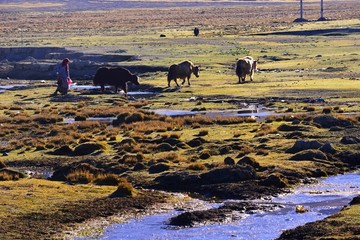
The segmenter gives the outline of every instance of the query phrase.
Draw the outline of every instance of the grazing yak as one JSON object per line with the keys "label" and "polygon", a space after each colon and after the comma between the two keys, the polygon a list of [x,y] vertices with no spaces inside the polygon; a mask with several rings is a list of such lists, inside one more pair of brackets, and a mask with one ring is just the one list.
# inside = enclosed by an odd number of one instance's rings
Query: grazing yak
{"label": "grazing yak", "polygon": [[195,27],[194,30],[194,36],[196,36],[196,38],[199,34],[199,28]]}
{"label": "grazing yak", "polygon": [[250,81],[253,81],[253,77],[254,73],[257,69],[257,61],[255,61],[252,57],[248,56],[245,57],[241,59],[240,60],[239,58],[236,64],[236,73],[239,79],[239,83],[241,83],[245,81],[246,75],[249,75],[250,77]]}
{"label": "grazing yak", "polygon": [[185,61],[179,64],[174,64],[170,66],[167,77],[168,83],[169,88],[171,80],[174,80],[178,87],[179,85],[177,82],[177,78],[183,79],[182,86],[185,82],[187,78],[188,84],[189,86],[190,84],[190,80],[189,82],[192,73],[197,77],[199,77],[199,66],[195,66],[191,61]]}
{"label": "grazing yak", "polygon": [[130,82],[136,84],[134,85],[139,85],[139,77],[131,73],[128,69],[120,67],[111,68],[105,67],[100,67],[96,72],[93,82],[95,86],[99,86],[100,84],[102,92],[104,92],[104,86],[107,85],[114,86],[115,88],[115,93],[119,92],[118,91],[118,88],[122,89],[125,93],[126,96],[127,94],[127,82]]}

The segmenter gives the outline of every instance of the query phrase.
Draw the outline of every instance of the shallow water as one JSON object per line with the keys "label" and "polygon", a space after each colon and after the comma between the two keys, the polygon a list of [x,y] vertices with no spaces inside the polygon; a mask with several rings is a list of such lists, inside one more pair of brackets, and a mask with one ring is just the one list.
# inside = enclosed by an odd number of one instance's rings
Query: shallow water
{"label": "shallow water", "polygon": [[255,118],[259,120],[263,120],[267,117],[277,115],[278,113],[273,112],[265,109],[265,110],[261,108],[256,108],[256,109],[251,106],[250,107],[245,109],[229,110],[221,110],[199,111],[180,110],[164,109],[158,109],[152,110],[154,113],[162,115],[171,116],[176,116],[197,115],[204,115],[210,117],[250,117]]}
{"label": "shallow water", "polygon": [[[105,234],[99,239],[146,239],[161,240],[170,239],[174,240],[201,239],[247,239],[267,240],[279,237],[283,230],[290,229],[307,223],[322,219],[338,211],[345,205],[349,203],[354,196],[360,194],[360,172],[335,176],[325,179],[316,184],[309,185],[298,188],[293,193],[266,200],[258,201],[264,203],[264,202],[279,203],[285,207],[271,212],[248,215],[243,215],[244,219],[228,224],[217,224],[200,227],[181,229],[168,229],[166,223],[168,219],[181,213],[182,212],[174,210],[163,214],[154,215],[132,220],[124,224],[116,224],[106,229]],[[295,205],[302,205],[310,211],[301,214],[295,212]],[[209,204],[203,203],[209,207]]]}
{"label": "shallow water", "polygon": [[[79,85],[73,84],[69,86],[70,91],[71,90],[79,90],[77,91],[84,90],[90,90],[99,89],[100,91],[100,87],[99,86],[87,85]],[[128,95],[154,95],[158,93],[145,91],[144,92],[138,91],[130,91],[129,90]],[[124,94],[124,91],[121,90],[120,93],[123,94]],[[105,87],[105,89],[109,88],[111,87]]]}
{"label": "shallow water", "polygon": [[14,84],[12,85],[0,85],[0,89],[3,93],[3,91],[19,87],[24,87],[29,85],[23,84]]}

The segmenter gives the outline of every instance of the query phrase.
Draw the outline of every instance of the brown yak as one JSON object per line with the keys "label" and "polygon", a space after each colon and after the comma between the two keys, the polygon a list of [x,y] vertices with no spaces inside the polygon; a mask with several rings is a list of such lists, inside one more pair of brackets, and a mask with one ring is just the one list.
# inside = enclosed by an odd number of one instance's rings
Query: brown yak
{"label": "brown yak", "polygon": [[250,56],[246,56],[245,58],[239,59],[238,60],[236,64],[236,73],[239,79],[239,83],[243,83],[245,81],[246,75],[249,75],[250,77],[250,81],[253,81],[254,72],[257,70],[257,61],[255,60]]}
{"label": "brown yak", "polygon": [[135,84],[135,85],[139,85],[139,77],[131,73],[128,69],[120,67],[111,68],[105,67],[100,67],[96,72],[96,73],[93,80],[94,85],[96,86],[100,85],[101,87],[102,92],[104,92],[104,86],[106,85],[115,86],[115,92],[116,94],[118,92],[118,88],[122,89],[125,93],[126,96],[127,94],[127,82],[131,82]]}
{"label": "brown yak", "polygon": [[197,77],[199,77],[199,66],[195,66],[191,61],[185,61],[179,64],[174,64],[170,66],[167,77],[168,83],[169,88],[171,80],[174,80],[178,87],[179,85],[177,82],[177,78],[183,79],[182,86],[185,82],[187,78],[188,84],[189,86],[190,84],[190,80],[189,82],[192,73]]}

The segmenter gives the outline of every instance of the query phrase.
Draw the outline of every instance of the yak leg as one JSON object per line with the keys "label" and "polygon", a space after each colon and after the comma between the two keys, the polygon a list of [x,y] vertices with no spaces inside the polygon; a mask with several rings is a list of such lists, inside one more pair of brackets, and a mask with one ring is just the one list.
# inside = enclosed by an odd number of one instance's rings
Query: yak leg
{"label": "yak leg", "polygon": [[174,79],[174,80],[177,86],[179,87],[179,85],[177,81],[177,78]]}
{"label": "yak leg", "polygon": [[243,82],[245,82],[246,78],[247,75],[245,73],[243,77]]}
{"label": "yak leg", "polygon": [[104,89],[105,89],[103,84],[102,83],[101,88],[102,93],[104,93]]}
{"label": "yak leg", "polygon": [[250,77],[250,81],[253,81],[254,72],[251,72]]}
{"label": "yak leg", "polygon": [[183,80],[181,84],[181,85],[185,85],[184,84],[186,80],[186,77],[184,78],[183,79]]}
{"label": "yak leg", "polygon": [[187,78],[188,84],[190,87],[190,77]]}
{"label": "yak leg", "polygon": [[244,83],[245,81],[246,75],[244,76],[240,76],[239,79],[239,83]]}
{"label": "yak leg", "polygon": [[122,88],[125,93],[126,98],[128,95],[128,91],[127,84],[126,82],[123,86],[122,84]]}

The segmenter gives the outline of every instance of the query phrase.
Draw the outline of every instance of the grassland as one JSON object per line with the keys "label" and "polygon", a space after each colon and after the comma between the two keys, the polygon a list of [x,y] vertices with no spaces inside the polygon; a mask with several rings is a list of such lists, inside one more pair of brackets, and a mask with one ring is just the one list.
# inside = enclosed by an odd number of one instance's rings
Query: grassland
{"label": "grassland", "polygon": [[[86,174],[112,173],[125,178],[139,190],[139,196],[117,199],[107,198],[117,186],[99,186],[94,183],[69,185],[69,175],[59,182],[32,178],[0,182],[1,202],[0,239],[29,238],[47,239],[64,237],[64,231],[75,229],[80,224],[99,216],[121,215],[131,209],[135,212],[168,199],[158,193],[144,194],[140,188],[156,188],[180,191],[181,184],[176,188],[157,184],[155,179],[163,174],[187,173],[197,175],[228,167],[224,160],[228,157],[237,162],[245,155],[252,158],[266,170],[256,170],[257,179],[250,181],[252,186],[266,180],[268,175],[278,173],[289,188],[301,183],[302,178],[324,176],[357,169],[359,164],[349,165],[340,155],[345,152],[359,154],[360,144],[342,144],[342,137],[359,137],[360,87],[360,56],[358,50],[360,42],[358,10],[360,4],[354,1],[328,4],[326,12],[331,21],[318,22],[314,21],[298,24],[292,22],[297,16],[297,6],[290,5],[211,7],[177,8],[117,9],[93,11],[65,12],[52,11],[0,12],[0,47],[29,46],[62,46],[74,49],[99,53],[113,53],[123,49],[126,54],[137,56],[135,61],[117,63],[123,65],[167,66],[185,60],[190,60],[201,66],[200,79],[192,78],[190,86],[167,88],[166,72],[151,72],[140,75],[144,90],[156,88],[161,92],[153,96],[127,99],[122,95],[89,90],[71,90],[68,96],[50,96],[55,88],[55,81],[45,78],[45,82],[13,79],[0,81],[2,85],[25,83],[25,87],[6,91],[0,94],[0,137],[1,161],[10,169],[52,169],[65,172],[66,167],[82,172],[76,167],[87,165]],[[256,103],[278,113],[261,122],[251,118],[228,117],[210,118],[205,116],[167,117],[154,114],[149,111],[161,108],[191,110],[195,108],[210,110],[238,110],[243,104]],[[316,140],[322,144],[330,143],[337,153],[320,160],[291,161],[292,154],[285,152],[298,140]],[[259,60],[258,71],[253,82],[239,84],[234,69],[236,58],[250,55]],[[332,118],[346,121],[351,127],[339,126],[333,131],[316,123],[313,119],[323,114],[324,109],[329,111]],[[85,119],[89,117],[118,117],[118,124],[99,121],[77,121],[69,124],[63,119]],[[312,4],[307,11],[307,19],[318,19],[318,7]],[[76,154],[86,143],[97,148],[89,154]],[[343,211],[344,216],[354,220],[360,211],[353,205],[351,212]],[[72,153],[53,154],[64,146]],[[194,37],[192,31],[195,26],[200,28],[200,37]],[[91,83],[91,79],[79,81],[78,85]],[[115,210],[121,203],[126,207]],[[38,226],[35,232],[30,226]],[[166,171],[158,171],[163,166]]]}

